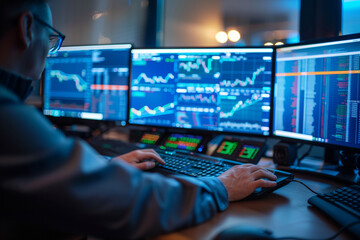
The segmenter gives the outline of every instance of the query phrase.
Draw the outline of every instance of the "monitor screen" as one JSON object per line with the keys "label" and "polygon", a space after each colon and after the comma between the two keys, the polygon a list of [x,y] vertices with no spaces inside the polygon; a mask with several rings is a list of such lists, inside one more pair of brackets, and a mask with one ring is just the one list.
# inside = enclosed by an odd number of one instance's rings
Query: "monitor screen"
{"label": "monitor screen", "polygon": [[242,134],[269,135],[270,104],[272,76],[272,70],[273,48],[190,48],[186,49],[172,48],[165,49],[133,49],[132,54],[129,123],[133,124],[151,126],[180,128],[237,133]]}
{"label": "monitor screen", "polygon": [[43,114],[54,117],[67,117],[83,119],[117,121],[124,125],[127,119],[128,84],[130,55],[131,44],[115,44],[113,45],[70,46],[62,47],[57,54],[50,55],[47,60],[45,71],[43,90]]}
{"label": "monitor screen", "polygon": [[157,132],[144,132],[141,137],[139,141],[141,143],[145,144],[154,145],[158,144],[158,143],[161,138],[162,134]]}
{"label": "monitor screen", "polygon": [[351,148],[360,148],[360,42],[360,35],[355,38],[338,38],[333,40],[276,48],[276,64],[274,94],[274,109],[273,134],[277,136],[329,145],[334,145]]}
{"label": "monitor screen", "polygon": [[200,144],[204,138],[203,136],[199,135],[194,135],[179,133],[170,133],[166,138],[163,144],[163,146],[170,148],[181,149],[185,150],[194,151],[200,146]]}

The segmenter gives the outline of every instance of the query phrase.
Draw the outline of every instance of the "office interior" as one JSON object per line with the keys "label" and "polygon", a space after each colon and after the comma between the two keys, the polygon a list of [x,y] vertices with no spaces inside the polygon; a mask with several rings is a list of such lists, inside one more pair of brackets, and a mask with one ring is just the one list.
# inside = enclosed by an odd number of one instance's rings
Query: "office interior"
{"label": "office interior", "polygon": [[[186,49],[200,48],[216,49],[266,47],[275,49],[279,47],[306,42],[314,42],[341,36],[360,33],[360,0],[182,0],[64,0],[49,2],[53,15],[53,25],[67,35],[62,47],[115,44],[132,44],[132,49],[171,49],[175,48]],[[255,163],[270,168],[275,168],[292,173],[320,191],[332,190],[346,185],[359,184],[360,144],[356,144],[349,150],[352,163],[347,167],[339,160],[340,156],[339,150],[315,141],[306,141],[275,136],[271,131],[265,135],[242,132],[221,131],[208,131],[179,127],[163,127],[151,124],[139,124],[128,120],[122,121],[85,121],[70,117],[49,116],[51,121],[68,135],[79,136],[90,142],[95,137],[134,143],[139,142],[144,133],[164,135],[169,134],[185,134],[205,136],[206,140],[200,151],[197,147],[196,152],[209,155],[214,154],[224,140],[266,144]],[[338,231],[340,227],[328,218],[307,207],[306,199],[313,194],[309,192],[302,186],[289,186],[297,183],[292,183],[274,191],[275,196],[253,201],[233,204],[230,209],[203,225],[162,236],[157,239],[211,239],[222,230],[230,226],[245,224],[247,217],[251,219],[250,224],[273,230],[276,236],[294,236],[315,238],[326,237]],[[41,82],[36,84],[35,90],[27,103],[42,108],[44,90]],[[288,218],[281,209],[286,207],[291,215],[289,222],[298,225],[300,229],[290,228],[281,230],[280,224]],[[273,161],[275,147],[285,147],[288,159]],[[341,165],[342,171],[344,166],[349,173],[339,172],[339,166],[323,170],[324,164]],[[261,209],[273,217],[282,219],[270,219],[257,212],[256,208]],[[355,239],[353,234],[341,234],[338,239]],[[233,30],[239,33],[234,41],[228,33]],[[289,191],[293,196],[287,198]]]}

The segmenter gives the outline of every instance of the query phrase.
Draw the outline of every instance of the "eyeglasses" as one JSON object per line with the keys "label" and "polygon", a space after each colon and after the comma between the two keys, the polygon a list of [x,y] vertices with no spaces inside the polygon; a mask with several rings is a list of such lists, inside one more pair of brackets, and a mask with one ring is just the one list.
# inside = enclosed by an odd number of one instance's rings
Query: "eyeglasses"
{"label": "eyeglasses", "polygon": [[49,54],[53,54],[57,52],[60,48],[65,38],[65,35],[60,32],[44,21],[35,15],[34,14],[34,19],[40,23],[46,26],[56,33],[57,34],[54,34],[50,35],[49,40]]}

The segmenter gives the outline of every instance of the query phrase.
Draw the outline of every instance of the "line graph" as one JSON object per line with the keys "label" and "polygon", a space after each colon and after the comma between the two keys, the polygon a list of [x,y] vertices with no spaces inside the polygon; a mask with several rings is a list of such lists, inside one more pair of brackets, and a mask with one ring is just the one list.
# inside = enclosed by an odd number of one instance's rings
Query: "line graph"
{"label": "line graph", "polygon": [[135,84],[139,84],[142,80],[146,83],[154,84],[157,83],[164,83],[164,84],[168,83],[170,79],[174,79],[175,77],[172,73],[168,73],[166,77],[164,78],[161,76],[155,76],[151,78],[146,75],[146,73],[141,73],[134,81],[133,83]]}
{"label": "line graph", "polygon": [[251,129],[253,130],[260,131],[262,126],[261,125],[257,123],[241,122],[240,123],[236,122],[226,121],[227,122],[223,122],[219,123],[219,126],[228,129]]}
{"label": "line graph", "polygon": [[59,82],[60,83],[70,81],[74,81],[76,89],[73,89],[79,92],[83,92],[87,90],[88,89],[88,85],[86,81],[81,77],[77,74],[68,74],[59,70],[51,70],[50,73],[51,78],[56,78]]}
{"label": "line graph", "polygon": [[220,82],[220,86],[225,87],[235,87],[239,85],[239,86],[244,87],[248,85],[254,85],[255,83],[256,78],[263,72],[265,71],[265,67],[260,67],[254,72],[253,73],[251,78],[247,76],[245,80],[235,79],[235,81],[228,80],[224,80]]}
{"label": "line graph", "polygon": [[229,112],[225,112],[221,111],[220,114],[220,118],[229,118],[233,116],[236,112],[252,105],[262,100],[263,99],[261,95],[262,94],[255,93],[253,94],[252,94],[251,98],[244,100],[246,101],[241,100],[236,103]]}
{"label": "line graph", "polygon": [[163,106],[158,106],[152,109],[148,106],[146,105],[140,109],[138,110],[134,108],[131,108],[130,111],[130,118],[132,119],[136,118],[151,117],[157,115],[162,115],[171,113],[173,111],[169,111],[172,110],[175,106],[175,104],[173,103],[169,103]]}
{"label": "line graph", "polygon": [[196,70],[203,69],[204,73],[205,73],[209,74],[212,69],[212,63],[213,59],[212,58],[210,58],[206,60],[202,59],[198,59],[194,62],[190,61],[186,62],[180,62],[179,65],[179,69],[183,69],[187,72],[191,72],[192,70]]}
{"label": "line graph", "polygon": [[204,94],[200,94],[188,95],[183,94],[179,95],[179,102],[185,102],[187,103],[192,102],[197,103],[195,102],[206,103],[216,103],[216,99],[215,94],[213,94],[208,96],[202,95]]}

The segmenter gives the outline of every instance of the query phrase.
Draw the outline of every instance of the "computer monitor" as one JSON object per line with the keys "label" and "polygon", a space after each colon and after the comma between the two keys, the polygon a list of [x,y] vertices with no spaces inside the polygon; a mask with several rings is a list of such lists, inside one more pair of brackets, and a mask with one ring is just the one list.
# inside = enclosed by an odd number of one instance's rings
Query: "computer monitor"
{"label": "computer monitor", "polygon": [[197,131],[225,132],[235,134],[244,134],[266,136],[270,134],[270,119],[273,48],[263,47],[265,48],[174,48],[152,49],[132,49],[131,77],[129,99],[129,123],[137,125],[189,129]]}
{"label": "computer monitor", "polygon": [[61,48],[57,54],[51,55],[47,59],[43,84],[43,113],[48,116],[60,118],[68,118],[84,120],[95,120],[114,121],[122,125],[126,125],[127,115],[128,87],[130,55],[131,44],[111,44],[109,45],[66,46]]}
{"label": "computer monitor", "polygon": [[322,145],[341,150],[354,151],[360,151],[360,34],[341,37],[309,43],[303,43],[276,48],[276,65],[274,91],[273,126],[273,135],[278,137]]}

